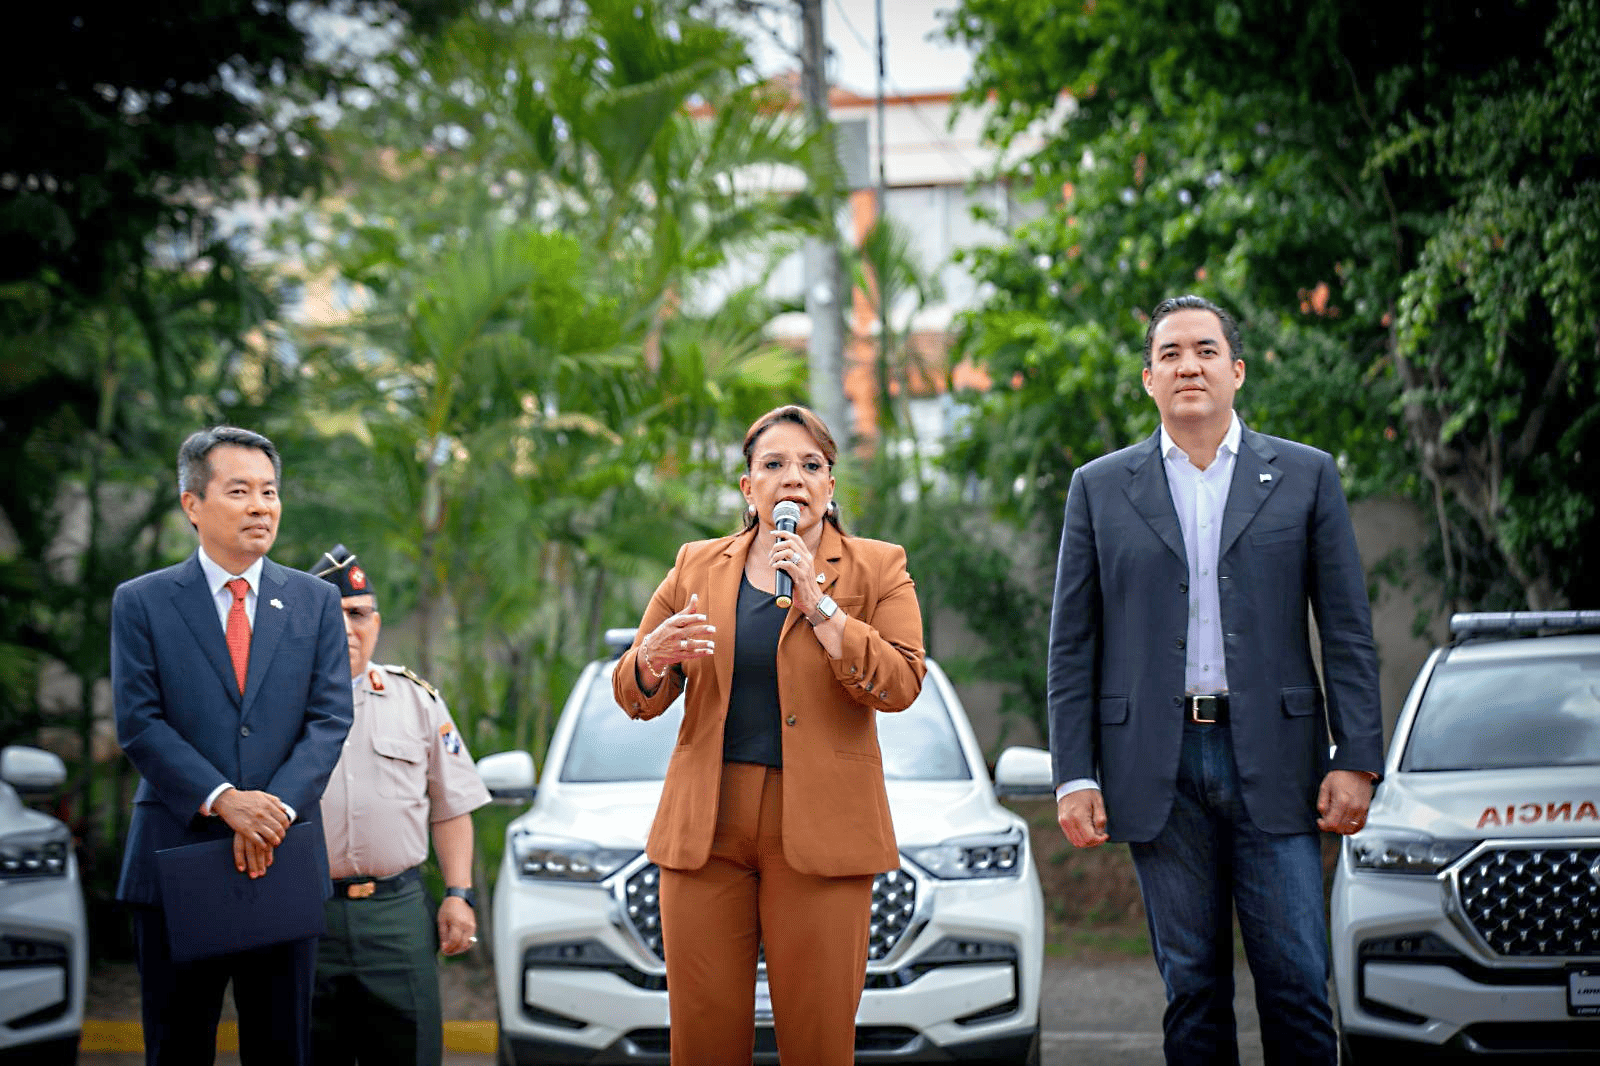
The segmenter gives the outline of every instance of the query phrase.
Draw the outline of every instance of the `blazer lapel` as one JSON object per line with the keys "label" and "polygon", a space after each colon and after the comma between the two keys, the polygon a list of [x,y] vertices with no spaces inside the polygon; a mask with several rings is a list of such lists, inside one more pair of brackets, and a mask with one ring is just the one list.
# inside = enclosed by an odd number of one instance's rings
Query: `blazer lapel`
{"label": "blazer lapel", "polygon": [[212,597],[196,553],[181,570],[172,593],[174,607],[189,629],[202,653],[215,669],[219,679],[236,706],[241,698],[223,630],[219,620],[215,601]]}
{"label": "blazer lapel", "polygon": [[1131,478],[1125,486],[1125,491],[1132,505],[1177,558],[1187,566],[1187,556],[1178,517],[1173,502],[1159,448],[1159,429],[1145,444],[1136,447],[1128,462]]}
{"label": "blazer lapel", "polygon": [[1224,557],[1279,484],[1282,474],[1274,465],[1276,450],[1266,436],[1244,428],[1241,437],[1241,447],[1236,457],[1220,534],[1219,558]]}
{"label": "blazer lapel", "polygon": [[285,583],[281,567],[269,560],[264,560],[251,637],[249,666],[241,715],[247,715],[260,690],[276,647],[285,627],[287,614],[296,608],[296,604],[282,598],[285,593]]}
{"label": "blazer lapel", "polygon": [[702,613],[712,620],[719,620],[713,664],[720,692],[730,693],[734,654],[734,643],[737,626],[737,603],[746,555],[754,532],[748,532],[731,538],[721,554],[714,559],[709,569],[705,594],[707,602]]}

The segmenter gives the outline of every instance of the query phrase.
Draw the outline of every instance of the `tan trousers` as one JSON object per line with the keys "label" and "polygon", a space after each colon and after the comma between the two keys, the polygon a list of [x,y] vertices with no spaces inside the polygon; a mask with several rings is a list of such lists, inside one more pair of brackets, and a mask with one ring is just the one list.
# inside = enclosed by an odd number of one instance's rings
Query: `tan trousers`
{"label": "tan trousers", "polygon": [[753,1058],[755,979],[759,948],[764,944],[780,1061],[797,1066],[852,1066],[854,1049],[854,1025],[865,976],[873,876],[825,877],[803,874],[792,869],[783,856],[781,772],[754,764],[726,763],[723,770],[716,828],[708,864],[694,871],[661,870],[661,908],[666,955],[672,1066],[749,1066]]}

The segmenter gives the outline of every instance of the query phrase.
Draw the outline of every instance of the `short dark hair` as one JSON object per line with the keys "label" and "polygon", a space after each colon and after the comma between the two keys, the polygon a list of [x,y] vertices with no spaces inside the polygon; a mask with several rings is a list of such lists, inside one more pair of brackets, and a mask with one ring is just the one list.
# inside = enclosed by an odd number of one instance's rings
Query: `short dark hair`
{"label": "short dark hair", "polygon": [[[793,403],[775,408],[756,419],[747,430],[742,446],[747,472],[752,469],[754,450],[761,435],[776,424],[787,422],[802,426],[817,442],[831,471],[837,459],[837,444],[823,420],[808,408]],[[833,501],[824,517],[843,533],[837,502]],[[743,527],[746,531],[758,524],[758,517],[752,512],[746,512]]]}
{"label": "short dark hair", "polygon": [[272,461],[275,479],[282,482],[281,459],[273,442],[265,436],[242,428],[220,425],[192,433],[180,446],[177,464],[179,493],[191,492],[203,500],[212,475],[209,455],[217,446],[232,445],[259,449]]}
{"label": "short dark hair", "polygon": [[1172,313],[1182,310],[1201,310],[1213,313],[1218,319],[1229,347],[1231,358],[1236,361],[1243,358],[1243,347],[1237,322],[1229,313],[1213,302],[1201,296],[1189,294],[1165,299],[1157,305],[1150,317],[1145,336],[1143,351],[1143,366],[1148,369],[1152,366],[1152,351],[1153,335],[1160,321]]}

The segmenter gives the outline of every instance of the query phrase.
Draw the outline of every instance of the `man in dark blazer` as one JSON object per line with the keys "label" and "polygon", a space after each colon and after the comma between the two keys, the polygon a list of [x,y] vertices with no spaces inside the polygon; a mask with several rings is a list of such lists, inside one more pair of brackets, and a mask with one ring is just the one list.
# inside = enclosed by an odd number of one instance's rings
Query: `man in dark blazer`
{"label": "man in dark blazer", "polygon": [[[1255,981],[1266,1063],[1335,1063],[1336,1042],[1326,991],[1328,952],[1318,829],[1349,835],[1361,827],[1382,760],[1381,708],[1365,580],[1335,462],[1323,451],[1244,429],[1233,411],[1233,396],[1246,377],[1237,325],[1224,310],[1196,296],[1183,296],[1159,304],[1146,330],[1144,384],[1161,414],[1161,428],[1151,438],[1078,468],[1070,483],[1054,593],[1048,675],[1050,734],[1061,827],[1074,846],[1091,847],[1112,839],[1129,843],[1148,918],[1153,952],[1166,986],[1165,1047],[1168,1064],[1237,1063],[1232,971],[1234,909]],[[1321,639],[1321,681],[1310,643],[1308,605]]]}
{"label": "man in dark blazer", "polygon": [[[239,1018],[242,1063],[275,1066],[308,1062],[315,937],[178,965],[168,950],[167,923],[191,920],[190,915],[163,912],[155,853],[164,848],[232,836],[235,866],[242,875],[263,876],[292,821],[312,820],[353,718],[348,659],[338,591],[326,582],[265,559],[278,530],[281,463],[271,440],[245,429],[217,427],[190,435],[178,453],[180,503],[199,537],[199,550],[185,562],[126,582],[116,590],[112,608],[112,679],[119,744],[143,777],[135,797],[117,897],[131,907],[140,976],[146,1062],[211,1064],[224,990],[231,979]],[[314,851],[327,887],[326,853],[319,825],[313,824]]]}

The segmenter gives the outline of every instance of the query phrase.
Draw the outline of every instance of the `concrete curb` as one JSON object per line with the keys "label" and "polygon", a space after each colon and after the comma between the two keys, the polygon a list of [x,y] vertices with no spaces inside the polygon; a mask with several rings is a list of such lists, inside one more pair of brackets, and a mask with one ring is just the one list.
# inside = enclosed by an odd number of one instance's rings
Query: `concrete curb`
{"label": "concrete curb", "polygon": [[[80,1051],[138,1053],[144,1050],[141,1024],[136,1021],[117,1021],[87,1020],[83,1023]],[[443,1026],[445,1050],[452,1052],[495,1054],[498,1046],[498,1027],[494,1021],[446,1021]],[[238,1052],[239,1046],[237,1022],[226,1021],[218,1024],[217,1051]]]}

